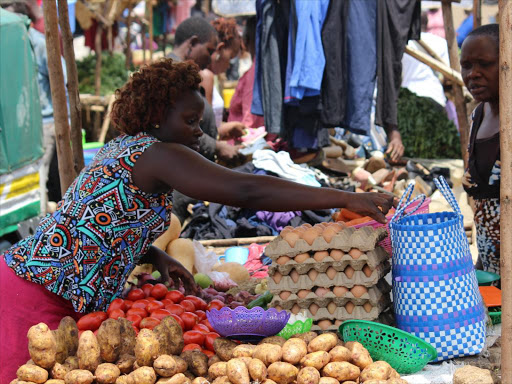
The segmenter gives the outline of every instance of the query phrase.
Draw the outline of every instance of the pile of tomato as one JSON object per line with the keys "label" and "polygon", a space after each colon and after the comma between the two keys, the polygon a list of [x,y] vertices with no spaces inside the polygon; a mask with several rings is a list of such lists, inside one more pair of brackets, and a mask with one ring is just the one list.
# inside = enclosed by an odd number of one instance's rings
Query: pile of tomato
{"label": "pile of tomato", "polygon": [[170,290],[163,284],[151,284],[147,283],[140,288],[135,288],[130,291],[125,299],[117,298],[112,301],[106,312],[96,312],[88,314],[79,319],[77,323],[79,331],[89,330],[96,332],[103,321],[109,318],[116,319],[122,317],[130,321],[136,333],[143,328],[154,329],[164,317],[171,316],[178,322],[183,330],[184,350],[199,349],[208,356],[214,355],[213,342],[219,335],[214,330],[206,317],[206,311],[213,308],[219,309],[225,306],[220,300],[212,300],[209,304],[197,296],[186,296],[178,290]]}

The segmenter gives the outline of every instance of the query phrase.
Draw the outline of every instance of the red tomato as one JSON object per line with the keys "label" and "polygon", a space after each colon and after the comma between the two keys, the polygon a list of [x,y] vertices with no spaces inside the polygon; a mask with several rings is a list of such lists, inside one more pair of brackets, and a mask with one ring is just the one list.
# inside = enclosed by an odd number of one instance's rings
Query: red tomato
{"label": "red tomato", "polygon": [[153,284],[147,283],[143,285],[142,285],[141,289],[142,289],[145,295],[145,299],[146,298],[151,295],[150,294],[150,293],[153,287]]}
{"label": "red tomato", "polygon": [[189,312],[185,312],[180,316],[184,323],[185,328],[183,329],[187,330],[191,330],[192,329],[194,325],[198,323],[198,316],[193,313]]}
{"label": "red tomato", "polygon": [[144,318],[148,316],[146,309],[142,308],[135,308],[131,307],[126,313],[128,315],[138,315],[142,318]]}
{"label": "red tomato", "polygon": [[172,314],[175,314],[179,316],[185,312],[184,308],[181,305],[177,304],[171,304],[167,306],[165,306],[165,309],[169,310]]}
{"label": "red tomato", "polygon": [[198,310],[194,312],[198,317],[200,322],[205,319],[206,319],[206,313],[202,310]]}
{"label": "red tomato", "polygon": [[191,330],[189,331],[188,331],[183,334],[184,342],[185,345],[192,344],[198,344],[202,346],[204,342],[205,338],[205,334],[203,332],[195,330]]}
{"label": "red tomato", "polygon": [[146,299],[146,300],[151,301],[155,301],[156,299],[154,297],[150,296],[149,295]]}
{"label": "red tomato", "polygon": [[215,309],[219,310],[225,306],[226,305],[219,300],[215,299],[211,301],[208,306],[208,310]]}
{"label": "red tomato", "polygon": [[155,327],[160,323],[160,320],[152,317],[147,317],[143,319],[142,320],[140,324],[140,328],[147,328],[152,330]]}
{"label": "red tomato", "polygon": [[164,308],[164,304],[161,302],[157,300],[156,300],[149,302],[149,303],[146,308],[146,310],[150,313],[157,309],[162,309]]}
{"label": "red tomato", "polygon": [[147,308],[145,307],[149,304],[149,300],[145,299],[139,299],[141,300],[137,300],[133,303],[131,308]]}
{"label": "red tomato", "polygon": [[196,350],[196,349],[200,351],[202,350],[201,346],[197,344],[188,344],[187,346],[186,344],[182,351],[184,352],[185,351],[192,350]]}
{"label": "red tomato", "polygon": [[134,301],[145,298],[145,295],[143,290],[139,288],[134,288],[136,289],[133,289],[128,293],[127,298],[132,301]]}
{"label": "red tomato", "polygon": [[161,283],[157,283],[153,288],[150,293],[152,297],[156,298],[158,300],[164,299],[168,291],[167,287],[163,284]]}
{"label": "red tomato", "polygon": [[125,311],[131,308],[133,304],[133,301],[131,300],[124,300],[125,306],[125,308],[126,306]]}
{"label": "red tomato", "polygon": [[171,304],[175,304],[171,301],[173,300],[167,299],[161,299],[163,300],[159,300],[164,304],[164,308],[165,307]]}
{"label": "red tomato", "polygon": [[201,352],[207,356],[209,358],[215,355],[215,352],[205,349],[202,349]]}
{"label": "red tomato", "polygon": [[186,300],[182,300],[184,301],[181,301],[180,305],[184,308],[186,312],[195,312],[196,308],[192,301]]}
{"label": "red tomato", "polygon": [[184,294],[179,291],[175,290],[171,290],[173,291],[168,291],[165,297],[166,299],[170,299],[171,300],[175,303],[177,304],[181,302],[184,298]]}
{"label": "red tomato", "polygon": [[215,332],[215,330],[211,325],[208,319],[205,319],[200,322],[200,323],[206,325],[211,332]]}
{"label": "red tomato", "polygon": [[109,312],[109,318],[114,319],[123,318],[125,317],[125,313],[123,310],[119,309],[115,309]]}
{"label": "red tomato", "polygon": [[205,333],[209,333],[210,331],[206,325],[202,324],[196,324],[192,329],[192,330],[196,330]]}
{"label": "red tomato", "polygon": [[115,298],[110,304],[107,310],[107,313],[109,316],[111,311],[119,309],[124,311],[126,310],[126,306],[124,300],[119,298]]}
{"label": "red tomato", "polygon": [[134,314],[130,314],[126,316],[126,318],[129,322],[130,321],[135,328],[138,328],[142,319],[143,318],[139,315]]}
{"label": "red tomato", "polygon": [[217,333],[213,332],[206,333],[205,340],[204,344],[205,348],[209,350],[210,351],[214,351],[213,343],[216,338],[220,337],[221,336]]}
{"label": "red tomato", "polygon": [[94,331],[99,328],[102,322],[108,318],[107,313],[103,312],[94,312],[83,316],[78,320],[77,325],[79,330],[89,330]]}
{"label": "red tomato", "polygon": [[184,330],[184,323],[182,319],[177,315],[175,314],[171,314],[172,317],[177,321],[180,326],[181,326],[182,330]]}
{"label": "red tomato", "polygon": [[166,309],[157,309],[151,312],[151,317],[158,318],[156,319],[162,320],[163,318],[171,315],[171,312]]}
{"label": "red tomato", "polygon": [[186,300],[192,301],[197,310],[206,310],[207,308],[207,304],[205,301],[198,297],[190,295],[189,295],[184,298]]}

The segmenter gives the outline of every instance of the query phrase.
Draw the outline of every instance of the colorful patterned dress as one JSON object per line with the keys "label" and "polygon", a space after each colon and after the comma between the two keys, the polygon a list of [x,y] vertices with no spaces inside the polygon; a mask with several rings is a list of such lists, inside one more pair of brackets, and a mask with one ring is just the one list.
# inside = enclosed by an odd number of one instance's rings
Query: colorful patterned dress
{"label": "colorful patterned dress", "polygon": [[5,258],[7,264],[18,276],[43,286],[50,291],[70,301],[77,312],[88,312],[105,309],[112,300],[121,293],[127,277],[153,242],[169,225],[172,205],[171,192],[164,194],[148,194],[135,187],[132,178],[133,166],[142,153],[158,140],[144,133],[140,133],[135,136],[122,135],[105,145],[90,164],[82,170],[59,203],[56,212],[43,218],[34,235],[19,242],[0,256]]}

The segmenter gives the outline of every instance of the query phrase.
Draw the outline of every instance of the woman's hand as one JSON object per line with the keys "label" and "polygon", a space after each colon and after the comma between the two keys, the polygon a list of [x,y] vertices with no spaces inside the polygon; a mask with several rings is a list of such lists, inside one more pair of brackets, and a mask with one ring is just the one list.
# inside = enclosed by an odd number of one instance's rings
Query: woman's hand
{"label": "woman's hand", "polygon": [[195,282],[193,275],[180,263],[176,260],[172,258],[165,252],[151,245],[147,255],[147,261],[152,264],[161,273],[161,280],[163,283],[168,282],[172,279],[176,288],[179,288],[179,280],[183,283],[185,290],[188,294],[196,295],[199,291],[199,287]]}
{"label": "woman's hand", "polygon": [[232,122],[226,122],[221,125],[218,129],[219,138],[222,140],[236,139],[244,135],[246,132],[247,127],[243,123],[234,121]]}
{"label": "woman's hand", "polygon": [[393,206],[397,206],[397,202],[392,195],[380,193],[354,193],[347,201],[345,208],[362,215],[370,217],[381,223],[385,224],[387,221],[385,216]]}

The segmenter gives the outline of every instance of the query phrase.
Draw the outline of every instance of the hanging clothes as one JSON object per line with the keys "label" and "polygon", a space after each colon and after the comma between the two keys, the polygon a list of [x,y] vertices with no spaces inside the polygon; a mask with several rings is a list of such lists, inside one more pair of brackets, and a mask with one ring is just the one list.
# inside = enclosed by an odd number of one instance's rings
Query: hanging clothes
{"label": "hanging clothes", "polygon": [[377,63],[377,101],[375,117],[376,124],[384,127],[389,125],[397,126],[397,109],[398,97],[401,81],[401,60],[408,40],[419,40],[421,29],[421,2],[408,0],[379,0],[378,4]]}

